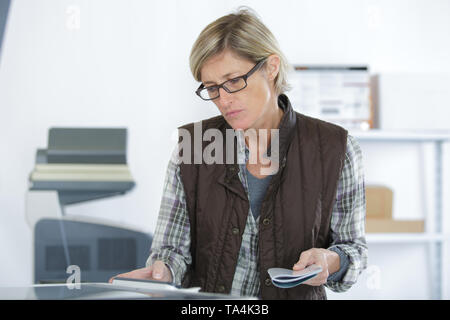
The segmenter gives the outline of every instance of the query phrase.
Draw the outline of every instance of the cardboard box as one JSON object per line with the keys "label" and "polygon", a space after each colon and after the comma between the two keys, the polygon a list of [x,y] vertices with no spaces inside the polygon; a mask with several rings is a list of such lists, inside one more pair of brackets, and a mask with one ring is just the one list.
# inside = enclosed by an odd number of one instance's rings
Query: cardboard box
{"label": "cardboard box", "polygon": [[386,219],[366,218],[366,233],[419,233],[424,232],[424,224],[425,226],[424,220],[396,220]]}
{"label": "cardboard box", "polygon": [[392,190],[386,187],[382,186],[366,186],[366,218],[387,219],[392,219],[393,194]]}

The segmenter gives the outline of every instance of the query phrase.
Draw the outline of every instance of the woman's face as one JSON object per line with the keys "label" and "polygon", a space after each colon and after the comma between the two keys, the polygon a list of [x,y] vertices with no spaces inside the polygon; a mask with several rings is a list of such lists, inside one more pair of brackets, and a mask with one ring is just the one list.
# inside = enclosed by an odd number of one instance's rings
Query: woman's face
{"label": "woman's face", "polygon": [[[263,128],[274,112],[274,101],[277,110],[277,98],[274,92],[273,85],[273,75],[268,75],[264,69],[265,65],[252,74],[247,80],[247,87],[240,91],[233,93],[228,93],[223,88],[219,88],[220,96],[213,101],[225,119],[233,129]],[[228,49],[206,60],[201,70],[201,80],[205,87],[216,85],[233,78],[244,75],[248,72],[255,66],[254,62],[239,57]]]}

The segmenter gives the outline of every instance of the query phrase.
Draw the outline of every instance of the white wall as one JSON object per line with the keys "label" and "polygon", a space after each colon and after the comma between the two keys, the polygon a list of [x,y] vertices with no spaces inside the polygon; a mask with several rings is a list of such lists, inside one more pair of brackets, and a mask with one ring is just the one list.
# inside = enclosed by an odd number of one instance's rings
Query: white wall
{"label": "white wall", "polygon": [[[178,125],[218,115],[212,104],[204,103],[193,94],[198,85],[191,77],[188,62],[190,48],[201,30],[210,22],[241,5],[251,5],[279,40],[281,46],[291,63],[314,64],[369,64],[372,74],[379,74],[396,83],[397,76],[412,79],[447,77],[450,73],[450,42],[446,41],[450,30],[450,0],[386,1],[331,0],[309,1],[198,1],[52,0],[14,0],[11,5],[0,64],[0,258],[0,285],[23,285],[31,283],[31,232],[25,222],[24,199],[28,176],[33,167],[36,148],[46,148],[48,128],[52,126],[127,126],[129,131],[127,159],[138,186],[128,195],[69,207],[67,213],[73,215],[84,215],[110,219],[152,232],[155,226],[166,165],[174,142],[171,137]],[[406,104],[394,93],[385,98],[395,102],[383,111],[382,126],[389,128],[449,129],[449,87],[442,84],[438,92],[419,93],[412,84],[412,90],[402,93],[409,98]],[[391,264],[389,258],[399,252],[420,262],[408,275],[411,279],[427,269],[423,262],[422,248],[399,247],[385,255],[378,244],[370,251],[377,264]],[[380,297],[380,292],[370,292],[362,280],[357,287],[340,296],[330,294],[331,298]],[[391,298],[430,297],[423,292],[387,286]],[[429,93],[435,103],[424,111],[424,106],[416,101],[425,101]],[[446,148],[445,164],[449,163],[449,153]],[[404,111],[399,119],[398,110]],[[412,217],[424,214],[415,212]],[[448,279],[444,286],[450,288]]]}

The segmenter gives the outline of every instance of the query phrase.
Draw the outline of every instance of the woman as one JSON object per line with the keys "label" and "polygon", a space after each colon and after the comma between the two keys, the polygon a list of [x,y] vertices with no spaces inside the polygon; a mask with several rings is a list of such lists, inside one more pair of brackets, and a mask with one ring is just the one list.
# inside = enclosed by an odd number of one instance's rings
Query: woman
{"label": "woman", "polygon": [[[196,93],[200,98],[214,103],[222,115],[201,122],[201,134],[213,129],[222,133],[224,141],[231,142],[225,133],[230,129],[241,133],[256,132],[258,143],[252,144],[247,134],[236,134],[238,142],[234,149],[225,148],[223,152],[228,156],[232,150],[246,159],[243,163],[213,163],[181,161],[177,151],[169,163],[158,221],[147,266],[121,275],[122,276],[174,282],[186,286],[200,286],[203,291],[260,297],[264,299],[326,299],[324,285],[337,292],[346,290],[357,281],[358,276],[367,265],[367,249],[364,232],[365,212],[364,184],[360,150],[355,140],[342,128],[295,112],[284,92],[288,90],[287,78],[288,64],[273,35],[251,11],[244,9],[214,21],[201,32],[191,51],[190,64],[193,75],[201,84]],[[281,289],[273,286],[267,272],[268,268],[279,267],[301,270],[312,264],[322,266],[322,272],[302,285],[289,289]],[[179,128],[194,136],[199,130],[195,123]],[[275,170],[263,171],[274,162]],[[269,133],[274,129],[278,130],[275,139]],[[268,163],[266,157],[275,154]],[[200,151],[206,151],[204,143]]]}

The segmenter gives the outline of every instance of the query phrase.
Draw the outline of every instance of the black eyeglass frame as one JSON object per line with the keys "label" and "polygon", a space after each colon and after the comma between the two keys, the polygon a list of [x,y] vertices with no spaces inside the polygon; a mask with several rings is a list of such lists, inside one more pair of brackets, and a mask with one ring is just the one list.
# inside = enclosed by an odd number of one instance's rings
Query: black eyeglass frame
{"label": "black eyeglass frame", "polygon": [[[215,88],[219,89],[222,88],[227,92],[230,93],[235,93],[240,91],[246,88],[247,86],[247,79],[262,66],[267,59],[262,59],[264,60],[259,61],[249,72],[244,75],[229,79],[218,85],[211,86],[209,87],[205,87],[203,83],[199,86],[199,87],[195,92],[201,99],[207,101],[216,99],[220,97],[220,91],[218,90],[218,96],[214,98],[212,98],[206,99],[201,96],[200,92],[204,89]],[[233,91],[231,91],[225,87],[224,86],[227,82],[239,79],[241,79],[241,78],[245,81],[245,86],[240,89]]]}

